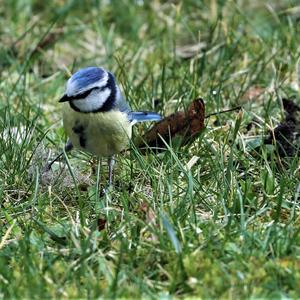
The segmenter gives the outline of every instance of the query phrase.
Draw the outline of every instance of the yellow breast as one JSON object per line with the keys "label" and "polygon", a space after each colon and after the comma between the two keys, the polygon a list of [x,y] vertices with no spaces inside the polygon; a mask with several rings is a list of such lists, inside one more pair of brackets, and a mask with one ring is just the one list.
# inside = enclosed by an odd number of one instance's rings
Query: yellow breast
{"label": "yellow breast", "polygon": [[114,111],[94,113],[82,113],[74,111],[70,106],[69,103],[64,103],[63,108],[63,121],[65,130],[73,145],[81,150],[86,151],[98,156],[110,156],[123,150],[128,146],[129,140],[131,137],[131,125],[127,118],[127,114],[119,111]]}

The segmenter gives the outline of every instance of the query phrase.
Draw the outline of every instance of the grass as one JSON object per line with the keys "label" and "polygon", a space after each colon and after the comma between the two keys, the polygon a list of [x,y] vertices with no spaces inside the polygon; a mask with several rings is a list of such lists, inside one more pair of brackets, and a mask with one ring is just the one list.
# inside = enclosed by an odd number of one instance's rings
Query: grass
{"label": "grass", "polygon": [[[0,64],[0,122],[1,126],[0,147],[0,298],[170,298],[174,297],[227,298],[296,298],[300,297],[299,174],[299,156],[284,158],[262,142],[264,136],[281,121],[283,116],[281,97],[294,97],[299,105],[300,31],[299,23],[300,9],[298,1],[145,1],[54,1],[50,2],[6,0],[0,8],[1,47]],[[64,91],[65,82],[72,71],[90,65],[102,66],[114,72],[126,97],[132,108],[158,111],[165,115],[185,107],[196,97],[201,96],[205,101],[207,114],[242,105],[243,111],[216,115],[206,119],[206,128],[191,145],[178,149],[175,142],[167,151],[157,155],[150,153],[144,157],[134,146],[126,154],[118,156],[115,172],[115,189],[107,196],[100,195],[99,190],[107,183],[107,170],[104,160],[91,169],[90,156],[76,151],[69,155],[67,163],[55,164],[53,172],[47,173],[43,168],[47,160],[60,151],[66,139],[61,123],[61,107],[57,101]],[[151,124],[135,128],[135,136],[143,133]],[[192,158],[196,163],[190,168],[186,167]],[[199,46],[193,51],[191,45]]]}

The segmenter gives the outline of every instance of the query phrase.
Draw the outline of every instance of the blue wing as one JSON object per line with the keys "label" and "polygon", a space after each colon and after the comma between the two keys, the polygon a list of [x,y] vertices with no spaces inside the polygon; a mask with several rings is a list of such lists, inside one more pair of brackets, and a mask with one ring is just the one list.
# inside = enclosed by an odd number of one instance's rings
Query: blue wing
{"label": "blue wing", "polygon": [[131,111],[130,107],[126,101],[122,96],[120,91],[118,87],[117,86],[117,90],[115,107],[121,111],[127,113],[129,121],[135,124],[135,123],[149,121],[159,121],[163,118],[160,115],[154,112],[144,112],[140,111],[136,112]]}
{"label": "blue wing", "polygon": [[161,115],[158,114],[154,112],[144,112],[138,111],[140,112],[129,112],[129,118],[132,122],[137,123],[137,122],[154,121],[159,121],[162,119]]}

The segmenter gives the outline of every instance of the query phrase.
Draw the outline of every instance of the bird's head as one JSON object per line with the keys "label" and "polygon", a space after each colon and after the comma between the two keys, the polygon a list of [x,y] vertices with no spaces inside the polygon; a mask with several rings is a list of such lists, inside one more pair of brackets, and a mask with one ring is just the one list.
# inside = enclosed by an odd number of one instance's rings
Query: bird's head
{"label": "bird's head", "polygon": [[96,112],[103,112],[111,110],[114,107],[117,97],[120,97],[120,93],[113,75],[102,68],[96,67],[88,67],[78,71],[70,77],[67,83],[65,93],[59,102],[64,102],[68,101],[70,105],[74,110],[85,113]]}

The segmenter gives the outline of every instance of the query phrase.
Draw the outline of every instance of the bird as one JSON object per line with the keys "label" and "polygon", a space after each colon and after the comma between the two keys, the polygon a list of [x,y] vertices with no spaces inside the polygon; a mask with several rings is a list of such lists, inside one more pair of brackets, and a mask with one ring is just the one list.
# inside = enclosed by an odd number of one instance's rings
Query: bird
{"label": "bird", "polygon": [[[163,117],[159,114],[154,112],[140,111],[133,111],[127,102],[124,98],[113,74],[101,67],[93,67],[82,68],[75,73],[67,80],[65,92],[59,101],[62,105],[64,129],[68,137],[65,147],[66,152],[70,151],[74,148],[87,152],[98,157],[107,157],[109,170],[109,182],[108,186],[112,186],[113,176],[114,156],[127,148],[132,135],[132,126],[137,123],[148,121],[160,121]],[[63,152],[50,163],[50,167],[63,153]]]}

